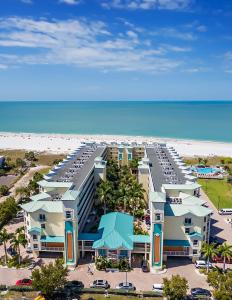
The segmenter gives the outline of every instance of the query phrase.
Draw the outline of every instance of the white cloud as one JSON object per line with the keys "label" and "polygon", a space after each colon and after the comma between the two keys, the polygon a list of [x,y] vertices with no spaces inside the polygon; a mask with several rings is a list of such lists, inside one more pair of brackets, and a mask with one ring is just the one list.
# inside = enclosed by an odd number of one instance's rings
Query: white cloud
{"label": "white cloud", "polygon": [[63,3],[70,5],[77,5],[81,3],[81,0],[61,0],[58,2]]}
{"label": "white cloud", "polygon": [[[182,64],[182,59],[175,59],[167,55],[172,52],[183,52],[189,49],[172,45],[158,45],[139,35],[135,31],[126,29],[120,35],[111,33],[107,25],[100,21],[89,21],[85,19],[55,20],[47,20],[43,19],[35,20],[34,19],[14,17],[15,18],[8,18],[0,19],[0,49],[4,47],[4,54],[0,52],[0,64],[4,65],[43,64],[61,64],[89,68],[97,68],[105,71],[109,70],[122,71],[140,71],[152,73],[159,72],[167,72],[177,70]],[[17,50],[18,47],[22,48],[21,55]],[[7,53],[7,48],[11,48],[11,52]]]}
{"label": "white cloud", "polygon": [[104,1],[102,4],[103,7],[108,9],[112,8],[125,9],[129,9],[133,10],[137,9],[146,10],[152,9],[169,10],[185,10],[191,7],[193,0],[111,0],[107,1]]}
{"label": "white cloud", "polygon": [[197,36],[192,32],[184,30],[182,30],[170,27],[165,27],[151,33],[153,35],[161,36],[165,37],[178,39],[188,41],[192,41],[197,39]]}
{"label": "white cloud", "polygon": [[8,66],[3,64],[0,64],[0,70],[4,70],[8,68]]}

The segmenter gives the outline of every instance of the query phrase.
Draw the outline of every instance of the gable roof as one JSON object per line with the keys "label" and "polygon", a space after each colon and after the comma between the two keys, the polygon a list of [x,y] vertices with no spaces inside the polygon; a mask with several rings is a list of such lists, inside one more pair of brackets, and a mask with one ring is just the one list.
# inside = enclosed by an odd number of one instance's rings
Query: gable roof
{"label": "gable roof", "polygon": [[165,211],[165,216],[181,216],[185,215],[189,213],[199,217],[201,217],[209,215],[212,211],[210,209],[200,205],[193,205],[175,204],[167,204],[169,203],[165,204],[164,213]]}
{"label": "gable roof", "polygon": [[102,216],[98,229],[99,232],[102,232],[101,238],[93,243],[93,248],[95,249],[102,248],[115,249],[124,248],[122,249],[133,250],[133,240],[129,237],[133,235],[133,217],[127,214],[122,213],[118,212],[113,212]]}
{"label": "gable roof", "polygon": [[75,201],[77,198],[79,194],[79,191],[75,190],[67,190],[63,195],[61,199],[61,200],[66,201],[64,200],[69,201],[67,200]]}
{"label": "gable roof", "polygon": [[193,183],[191,184],[163,184],[162,187],[166,190],[174,189],[175,190],[193,190],[197,188],[199,188],[202,186],[197,183]]}
{"label": "gable roof", "polygon": [[47,193],[44,192],[37,194],[30,197],[30,198],[32,201],[36,201],[47,200],[51,198],[51,196]]}
{"label": "gable roof", "polygon": [[35,201],[31,202],[21,205],[21,208],[27,212],[34,212],[40,210],[41,210],[52,213],[63,213],[63,205],[62,201]]}
{"label": "gable roof", "polygon": [[43,180],[38,182],[38,185],[42,187],[53,188],[70,188],[74,185],[73,184],[72,182],[63,182],[49,181]]}

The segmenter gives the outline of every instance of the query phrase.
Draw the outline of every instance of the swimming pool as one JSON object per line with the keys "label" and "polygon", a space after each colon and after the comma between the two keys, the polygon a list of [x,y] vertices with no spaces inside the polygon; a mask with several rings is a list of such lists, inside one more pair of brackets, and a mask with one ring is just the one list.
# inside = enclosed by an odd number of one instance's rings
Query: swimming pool
{"label": "swimming pool", "polygon": [[207,167],[202,168],[198,167],[193,167],[192,169],[193,171],[198,173],[199,174],[213,174],[219,172],[221,173],[221,170],[219,168]]}

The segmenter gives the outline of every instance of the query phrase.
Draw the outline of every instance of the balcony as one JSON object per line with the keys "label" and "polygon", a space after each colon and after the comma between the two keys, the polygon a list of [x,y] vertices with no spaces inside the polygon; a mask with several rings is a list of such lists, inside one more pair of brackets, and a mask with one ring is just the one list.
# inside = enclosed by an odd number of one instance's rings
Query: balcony
{"label": "balcony", "polygon": [[169,256],[189,256],[189,252],[187,251],[164,251],[163,254]]}
{"label": "balcony", "polygon": [[190,227],[194,225],[193,222],[188,223],[190,222],[185,222],[184,220],[183,225],[186,227]]}
{"label": "balcony", "polygon": [[63,252],[64,251],[64,247],[49,247],[41,246],[41,251],[48,251],[59,252]]}

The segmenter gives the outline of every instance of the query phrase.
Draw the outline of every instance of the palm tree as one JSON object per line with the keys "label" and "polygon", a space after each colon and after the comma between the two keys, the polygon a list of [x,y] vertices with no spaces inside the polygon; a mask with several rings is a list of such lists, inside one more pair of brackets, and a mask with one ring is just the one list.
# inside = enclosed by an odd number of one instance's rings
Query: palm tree
{"label": "palm tree", "polygon": [[214,258],[217,255],[218,251],[215,246],[217,245],[214,243],[209,244],[204,242],[202,245],[201,253],[202,251],[203,255],[203,258],[204,256],[207,260],[207,274],[209,270],[209,263],[210,259]]}
{"label": "palm tree", "polygon": [[127,210],[127,206],[129,199],[128,192],[128,188],[125,184],[121,183],[119,189],[119,199],[122,204],[124,212],[128,211]]}
{"label": "palm tree", "polygon": [[112,184],[111,182],[106,180],[101,182],[97,189],[97,194],[99,198],[100,202],[104,204],[104,214],[106,214],[106,205],[107,201],[109,201],[112,190]]}
{"label": "palm tree", "polygon": [[225,241],[223,244],[218,247],[218,251],[223,259],[223,272],[225,272],[226,262],[227,259],[231,259],[232,255],[232,245],[228,245]]}
{"label": "palm tree", "polygon": [[15,249],[18,253],[18,262],[20,266],[21,261],[20,252],[20,246],[21,246],[25,247],[27,243],[27,241],[25,237],[25,234],[23,233],[18,233],[21,231],[17,232],[16,233],[11,240],[11,245],[13,249]]}
{"label": "palm tree", "polygon": [[21,199],[25,198],[30,196],[30,192],[29,188],[25,187],[20,187],[16,189],[16,196],[19,195]]}
{"label": "palm tree", "polygon": [[137,182],[134,182],[129,191],[129,195],[130,201],[129,199],[130,207],[131,207],[133,216],[135,215],[135,211],[139,209],[144,209],[146,205],[145,202],[144,198],[144,194],[145,190],[143,189],[142,184],[138,184]]}
{"label": "palm tree", "polygon": [[3,244],[4,245],[5,259],[5,264],[7,264],[7,260],[8,260],[7,254],[6,243],[11,239],[12,235],[13,234],[9,234],[5,228],[1,230],[0,233],[0,240]]}
{"label": "palm tree", "polygon": [[205,157],[203,160],[205,167],[207,165],[208,161],[207,157],[206,159]]}

